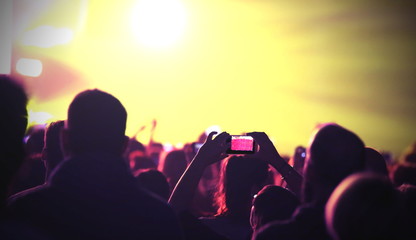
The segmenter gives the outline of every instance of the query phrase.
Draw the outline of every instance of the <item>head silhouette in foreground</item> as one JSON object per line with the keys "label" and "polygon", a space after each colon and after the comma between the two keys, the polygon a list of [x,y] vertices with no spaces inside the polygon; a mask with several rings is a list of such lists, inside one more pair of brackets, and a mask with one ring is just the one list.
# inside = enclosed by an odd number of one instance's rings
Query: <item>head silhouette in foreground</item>
{"label": "head silhouette in foreground", "polygon": [[52,174],[48,183],[35,190],[18,193],[10,198],[8,207],[10,217],[15,221],[40,230],[48,236],[54,239],[163,239],[171,238],[178,239],[182,236],[173,210],[164,202],[138,187],[137,183],[122,156],[128,139],[125,135],[127,113],[120,101],[109,93],[95,89],[81,92],[77,95],[69,106],[67,122],[62,136],[64,153],[68,157]]}
{"label": "head silhouette in foreground", "polygon": [[353,173],[364,170],[365,166],[365,149],[364,144],[360,138],[354,133],[336,124],[329,123],[319,126],[316,133],[313,137],[309,147],[304,172],[305,172],[303,201],[309,203],[321,203],[325,204],[327,199],[334,189],[344,178]]}
{"label": "head silhouette in foreground", "polygon": [[399,194],[387,177],[370,173],[360,173],[352,175],[343,181],[335,190],[328,201],[326,208],[326,220],[328,231],[334,240],[372,240],[405,239],[400,234],[405,233],[399,229],[403,225],[402,210],[402,203]]}
{"label": "head silhouette in foreground", "polygon": [[66,128],[64,132],[65,136],[64,149],[69,155],[80,155],[89,152],[104,152],[119,156],[123,154],[128,140],[125,134],[126,123],[127,117],[127,113],[120,101],[111,95],[96,89],[82,92],[78,94],[69,106],[67,124]]}
{"label": "head silhouette in foreground", "polygon": [[310,141],[305,161],[302,197],[302,203],[290,220],[283,223],[272,223],[263,227],[253,235],[253,239],[272,239],[276,238],[283,239],[331,239],[327,232],[324,217],[324,209],[328,198],[339,183],[345,178],[351,174],[365,170],[365,149],[364,144],[360,138],[354,133],[337,124],[331,123],[327,123],[318,126]]}
{"label": "head silhouette in foreground", "polygon": [[9,185],[19,168],[24,158],[24,147],[23,140],[27,125],[27,111],[26,107],[28,99],[24,89],[12,78],[6,75],[0,75],[0,137],[0,199],[0,211],[2,211],[7,194]]}
{"label": "head silhouette in foreground", "polygon": [[275,221],[281,221],[289,219],[292,215],[300,203],[297,197],[289,190],[279,186],[271,185],[267,185],[254,196],[251,212],[250,221],[253,230],[258,229],[268,223]]}

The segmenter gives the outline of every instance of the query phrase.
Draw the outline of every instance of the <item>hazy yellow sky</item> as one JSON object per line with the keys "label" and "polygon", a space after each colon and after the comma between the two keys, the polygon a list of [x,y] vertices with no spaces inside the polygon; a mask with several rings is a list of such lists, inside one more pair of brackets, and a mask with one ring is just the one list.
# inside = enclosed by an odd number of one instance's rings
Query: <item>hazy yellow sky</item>
{"label": "hazy yellow sky", "polygon": [[[415,102],[416,78],[416,30],[414,4],[402,1],[353,1],[299,0],[295,1],[267,0],[182,0],[187,19],[182,37],[170,46],[163,48],[151,48],[139,42],[134,36],[130,21],[133,8],[137,2],[132,0],[106,1],[93,0],[87,1],[45,1],[49,7],[20,28],[22,32],[44,25],[74,28],[74,38],[69,44],[47,48],[20,45],[18,32],[15,41],[15,55],[44,59],[44,74],[36,78],[26,78],[25,81],[33,97],[29,107],[32,111],[43,111],[54,115],[51,120],[65,119],[68,105],[77,92],[87,88],[97,88],[108,91],[120,99],[129,112],[127,134],[131,136],[143,125],[150,125],[153,118],[158,120],[154,140],[175,144],[194,141],[208,126],[215,125],[232,134],[253,131],[266,131],[281,152],[290,154],[297,145],[306,145],[315,124],[325,122],[336,122],[357,133],[368,146],[398,154],[416,140],[416,106]],[[138,139],[147,142],[149,136],[145,130]],[[16,19],[24,15],[25,11],[19,10]],[[20,0],[20,8],[29,1]]]}

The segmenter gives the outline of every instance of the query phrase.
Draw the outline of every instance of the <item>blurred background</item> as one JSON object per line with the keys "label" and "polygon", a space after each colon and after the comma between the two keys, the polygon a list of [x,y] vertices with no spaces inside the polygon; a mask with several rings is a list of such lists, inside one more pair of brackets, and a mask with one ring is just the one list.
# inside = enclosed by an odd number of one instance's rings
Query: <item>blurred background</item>
{"label": "blurred background", "polygon": [[179,145],[196,140],[204,130],[214,128],[236,134],[253,131],[265,131],[272,139],[280,152],[290,154],[297,145],[306,145],[316,124],[324,122],[336,122],[357,133],[367,145],[397,155],[416,140],[416,106],[415,101],[416,79],[416,4],[408,1],[367,0],[359,1],[301,0],[126,0],[110,1],[88,0],[10,0],[1,2],[0,27],[0,73],[12,74],[23,82],[31,98],[28,108],[30,125],[43,124],[51,121],[65,119],[68,105],[78,92],[91,88],[98,88],[109,92],[121,100],[128,112],[127,136],[137,135],[138,140],[148,142],[153,121],[158,121],[153,135],[154,140],[166,144]]}

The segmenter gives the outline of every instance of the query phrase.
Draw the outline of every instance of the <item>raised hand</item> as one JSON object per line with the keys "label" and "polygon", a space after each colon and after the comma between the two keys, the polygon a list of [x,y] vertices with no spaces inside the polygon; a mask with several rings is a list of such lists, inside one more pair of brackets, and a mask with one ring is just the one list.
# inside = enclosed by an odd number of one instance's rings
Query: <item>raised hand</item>
{"label": "raised hand", "polygon": [[199,181],[205,169],[211,164],[219,161],[227,157],[226,150],[230,144],[226,142],[230,136],[228,133],[224,132],[221,133],[214,138],[214,136],[218,132],[211,132],[208,136],[205,142],[201,147],[188,167],[178,182],[171,195],[169,201],[170,205],[177,211],[180,212],[188,209],[196,189]]}
{"label": "raised hand", "polygon": [[225,152],[229,147],[230,143],[226,140],[231,137],[228,133],[224,132],[221,133],[214,138],[214,135],[218,134],[217,133],[217,132],[211,132],[207,137],[206,141],[205,142],[201,147],[196,155],[194,159],[194,161],[200,161],[205,167],[211,164],[219,161],[223,159],[228,156]]}
{"label": "raised hand", "polygon": [[289,188],[297,195],[300,196],[302,183],[303,179],[301,175],[294,169],[282,158],[273,144],[270,140],[266,133],[262,132],[251,132],[246,135],[252,136],[255,141],[258,144],[259,148],[257,152],[254,156],[258,157],[268,163],[272,166],[280,173],[287,183]]}
{"label": "raised hand", "polygon": [[249,132],[251,133],[247,133],[247,135],[252,136],[255,141],[259,147],[257,151],[253,156],[258,157],[271,164],[275,163],[276,160],[280,160],[284,161],[284,160],[280,155],[275,147],[269,138],[266,133],[262,132]]}

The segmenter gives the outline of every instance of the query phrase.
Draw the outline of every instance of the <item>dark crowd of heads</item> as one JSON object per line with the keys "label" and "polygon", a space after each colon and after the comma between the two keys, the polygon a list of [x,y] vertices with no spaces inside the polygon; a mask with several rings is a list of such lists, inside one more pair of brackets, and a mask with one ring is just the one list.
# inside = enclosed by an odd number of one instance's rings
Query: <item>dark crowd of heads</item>
{"label": "dark crowd of heads", "polygon": [[[415,208],[416,184],[416,151],[415,146],[395,161],[386,158],[387,154],[365,144],[357,133],[335,123],[319,124],[311,135],[309,146],[298,146],[291,156],[280,155],[277,147],[263,139],[258,154],[224,154],[226,142],[219,142],[228,132],[214,138],[204,132],[195,134],[195,142],[186,143],[183,148],[179,147],[166,150],[163,144],[149,140],[148,144],[126,136],[127,111],[119,100],[109,93],[96,89],[81,91],[68,106],[67,119],[55,121],[46,125],[27,128],[28,121],[27,108],[28,96],[18,81],[8,76],[0,75],[0,97],[1,127],[0,150],[1,210],[0,237],[9,236],[8,225],[26,232],[41,230],[40,239],[66,239],[60,235],[49,234],[48,229],[67,229],[59,224],[73,217],[68,209],[74,208],[85,209],[88,213],[84,223],[88,223],[85,229],[76,224],[72,225],[77,237],[94,239],[98,232],[106,232],[114,228],[114,232],[129,232],[125,236],[131,237],[137,233],[147,237],[173,233],[172,239],[276,239],[316,239],[351,240],[416,239],[416,212]],[[132,231],[130,219],[135,219],[130,215],[138,210],[122,212],[128,216],[118,224],[116,218],[121,216],[118,210],[131,209],[133,205],[141,206],[142,218],[138,217],[137,227],[146,226],[144,230]],[[26,199],[41,199],[49,194],[52,200],[71,195],[72,201],[48,205],[49,197],[42,203],[25,203]],[[28,213],[26,204],[34,211],[59,211],[38,219],[39,215]],[[76,187],[79,179],[88,179],[91,174],[91,183],[86,181],[82,191]],[[101,231],[103,219],[114,217],[113,223]],[[58,186],[65,180],[70,188],[66,189]],[[195,150],[196,143],[204,143],[200,150]],[[125,202],[125,206],[113,206],[121,201]],[[49,227],[41,221],[52,221]],[[132,203],[127,199],[143,199]]]}

